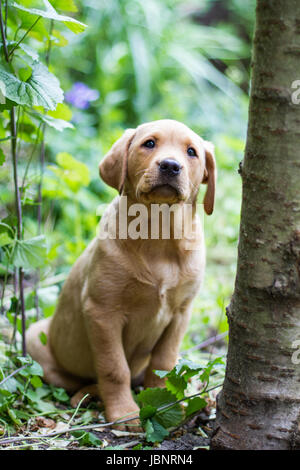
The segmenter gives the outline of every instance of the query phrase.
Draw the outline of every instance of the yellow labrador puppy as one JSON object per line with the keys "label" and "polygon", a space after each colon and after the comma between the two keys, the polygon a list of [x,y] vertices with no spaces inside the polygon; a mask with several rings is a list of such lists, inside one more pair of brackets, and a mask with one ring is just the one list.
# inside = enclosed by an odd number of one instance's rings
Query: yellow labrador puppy
{"label": "yellow labrador puppy", "polygon": [[[130,414],[137,417],[139,409],[132,396],[131,383],[133,379],[141,378],[145,387],[164,386],[164,381],[153,373],[154,369],[171,370],[176,362],[181,341],[186,330],[191,311],[191,305],[203,278],[205,263],[205,250],[202,236],[198,237],[192,250],[186,248],[187,235],[180,238],[174,237],[174,223],[171,222],[170,237],[164,238],[160,227],[156,237],[141,238],[125,235],[118,219],[115,237],[95,237],[74,265],[62,289],[54,317],[34,323],[27,332],[28,353],[43,366],[45,380],[70,392],[79,391],[71,403],[76,404],[86,391],[95,391],[88,385],[97,383],[97,392],[104,403],[107,420],[113,421]],[[205,141],[183,124],[172,120],[161,120],[140,125],[135,129],[128,129],[100,163],[100,175],[107,184],[117,189],[125,200],[128,214],[127,225],[133,221],[134,205],[139,203],[148,210],[144,224],[151,226],[151,207],[156,204],[185,206],[190,203],[192,209],[192,228],[202,233],[196,211],[196,201],[201,182],[207,185],[203,206],[208,215],[213,212],[216,172],[213,145]],[[120,214],[120,196],[109,205],[108,213]],[[43,345],[38,337],[42,331],[48,335],[47,345]]]}

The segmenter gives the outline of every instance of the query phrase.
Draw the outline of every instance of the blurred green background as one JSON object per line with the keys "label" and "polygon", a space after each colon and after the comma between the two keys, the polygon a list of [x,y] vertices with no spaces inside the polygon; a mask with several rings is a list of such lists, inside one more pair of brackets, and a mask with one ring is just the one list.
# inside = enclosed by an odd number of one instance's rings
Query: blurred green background
{"label": "blurred green background", "polygon": [[[84,33],[76,35],[59,25],[52,31],[56,44],[50,51],[50,70],[59,78],[67,100],[51,115],[72,121],[74,128],[60,132],[48,126],[46,132],[46,169],[43,180],[42,232],[46,234],[48,249],[47,261],[40,271],[39,306],[45,316],[53,313],[60,288],[73,263],[94,236],[99,219],[96,215],[97,205],[111,201],[116,192],[98,179],[98,164],[104,154],[127,127],[134,127],[143,122],[166,118],[176,119],[185,123],[207,140],[211,140],[215,145],[218,170],[218,180],[215,211],[211,217],[205,217],[205,229],[207,252],[207,270],[204,284],[195,304],[193,318],[181,349],[186,349],[216,333],[227,330],[225,313],[233,288],[235,273],[241,197],[241,181],[237,170],[242,159],[246,136],[251,46],[255,12],[255,0],[75,0],[64,0],[65,9],[88,26]],[[36,206],[30,202],[30,196],[35,192],[39,171],[38,156],[31,155],[32,139],[26,143],[27,128],[20,149],[20,180],[26,172],[23,199],[25,238],[34,237],[37,233]],[[14,213],[14,199],[11,172],[10,158],[0,168],[0,186],[1,218]],[[29,322],[35,318],[34,297],[31,286],[31,273],[26,273],[25,279],[27,316]],[[9,284],[4,301],[11,296]],[[66,152],[72,156],[63,158],[61,152]],[[72,158],[84,165],[73,165]],[[203,198],[203,189],[198,202]]]}

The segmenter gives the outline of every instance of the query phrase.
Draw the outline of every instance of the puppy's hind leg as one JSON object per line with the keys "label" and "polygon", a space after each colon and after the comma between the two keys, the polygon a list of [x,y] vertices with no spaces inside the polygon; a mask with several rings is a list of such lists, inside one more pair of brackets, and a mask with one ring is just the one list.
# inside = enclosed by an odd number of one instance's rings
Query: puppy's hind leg
{"label": "puppy's hind leg", "polygon": [[80,401],[83,407],[88,405],[92,398],[96,398],[100,399],[98,389],[98,385],[96,384],[92,384],[86,386],[82,388],[77,392],[72,397],[70,401],[73,408],[75,408],[79,405]]}
{"label": "puppy's hind leg", "polygon": [[[56,360],[50,347],[49,334],[49,330],[51,318],[47,318],[32,324],[26,332],[26,339],[27,349],[30,356],[42,366],[44,373],[43,377],[44,381],[57,387],[61,387],[71,393],[76,391],[82,387],[83,383],[77,378],[68,373],[60,366]],[[40,338],[41,333],[45,333],[47,337],[47,341],[45,345],[43,345]]]}

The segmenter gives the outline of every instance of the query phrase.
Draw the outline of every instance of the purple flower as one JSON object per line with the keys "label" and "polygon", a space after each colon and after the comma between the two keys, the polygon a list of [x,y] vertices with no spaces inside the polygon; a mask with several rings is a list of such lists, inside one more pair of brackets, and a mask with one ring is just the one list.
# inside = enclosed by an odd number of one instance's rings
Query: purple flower
{"label": "purple flower", "polygon": [[89,88],[88,86],[81,82],[76,82],[69,91],[65,94],[65,98],[67,102],[80,109],[86,109],[90,106],[90,102],[98,99],[100,94],[97,90]]}

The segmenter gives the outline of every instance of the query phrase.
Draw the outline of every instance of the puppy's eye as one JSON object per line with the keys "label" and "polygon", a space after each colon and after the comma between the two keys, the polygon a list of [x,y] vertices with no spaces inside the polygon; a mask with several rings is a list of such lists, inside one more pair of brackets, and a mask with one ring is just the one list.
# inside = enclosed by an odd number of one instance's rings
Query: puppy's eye
{"label": "puppy's eye", "polygon": [[144,148],[145,147],[151,149],[155,147],[155,141],[151,139],[148,140],[143,143]]}
{"label": "puppy's eye", "polygon": [[188,155],[192,157],[196,157],[197,155],[195,149],[193,147],[189,147],[187,150]]}

